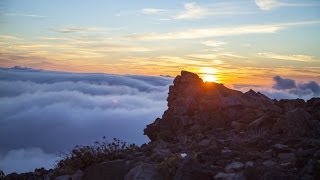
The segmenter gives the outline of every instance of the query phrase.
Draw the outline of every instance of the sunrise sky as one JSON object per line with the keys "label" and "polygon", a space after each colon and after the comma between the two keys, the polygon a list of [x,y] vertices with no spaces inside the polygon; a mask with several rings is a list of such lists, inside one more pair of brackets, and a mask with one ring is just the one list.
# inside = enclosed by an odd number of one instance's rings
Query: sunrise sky
{"label": "sunrise sky", "polygon": [[227,84],[272,84],[272,76],[279,75],[300,80],[320,80],[320,2],[316,0],[297,1],[293,0],[227,0],[179,1],[175,0],[165,1],[131,0],[53,0],[0,0],[0,67],[24,66],[40,69],[79,72],[94,72],[124,74],[165,75],[176,75],[183,69],[201,73],[213,74],[213,80]]}

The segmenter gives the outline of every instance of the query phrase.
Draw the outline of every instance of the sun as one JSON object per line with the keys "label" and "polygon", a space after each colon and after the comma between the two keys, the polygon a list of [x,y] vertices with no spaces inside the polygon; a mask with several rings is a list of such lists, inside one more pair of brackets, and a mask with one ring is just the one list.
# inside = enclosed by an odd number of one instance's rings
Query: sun
{"label": "sun", "polygon": [[215,75],[210,74],[206,74],[202,76],[203,81],[208,82],[217,82],[217,79]]}
{"label": "sun", "polygon": [[202,78],[204,82],[217,82],[218,80],[217,75],[216,77],[217,70],[214,68],[208,67],[205,67],[201,68],[201,78]]}

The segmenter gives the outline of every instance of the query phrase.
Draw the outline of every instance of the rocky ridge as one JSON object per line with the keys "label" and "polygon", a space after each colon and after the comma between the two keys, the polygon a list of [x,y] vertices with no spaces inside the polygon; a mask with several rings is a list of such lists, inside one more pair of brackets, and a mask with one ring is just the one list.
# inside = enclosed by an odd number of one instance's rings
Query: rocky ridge
{"label": "rocky ridge", "polygon": [[250,179],[320,179],[320,98],[312,98],[306,102],[302,99],[288,100],[273,100],[258,92],[251,90],[245,93],[227,88],[221,84],[210,82],[204,82],[195,74],[183,70],[180,75],[175,78],[172,86],[170,86],[168,98],[168,108],[161,118],[157,118],[152,124],[148,125],[144,131],[151,141],[141,146],[135,152],[127,154],[124,158],[91,165],[83,169],[68,171],[61,169],[50,170],[38,169],[32,173],[7,175],[2,179],[55,179],[59,180],[68,179],[181,179]]}

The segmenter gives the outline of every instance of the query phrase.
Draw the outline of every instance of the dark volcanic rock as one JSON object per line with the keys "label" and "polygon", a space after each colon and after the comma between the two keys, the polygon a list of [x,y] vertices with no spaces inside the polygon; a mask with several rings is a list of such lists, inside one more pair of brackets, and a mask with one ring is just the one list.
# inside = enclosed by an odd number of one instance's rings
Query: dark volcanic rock
{"label": "dark volcanic rock", "polygon": [[[196,155],[196,162],[194,158],[192,162],[181,161],[177,166],[176,179],[192,178],[201,177],[205,179],[271,179],[319,179],[320,155],[320,98],[313,98],[306,102],[302,99],[273,101],[261,93],[251,90],[245,93],[227,88],[221,84],[204,82],[195,74],[182,70],[181,76],[177,76],[169,90],[168,107],[161,118],[157,118],[155,122],[147,126],[143,133],[151,139],[153,145],[158,142],[172,144],[183,152],[191,152]],[[245,162],[249,162],[255,166],[245,166]],[[213,147],[210,142],[215,142]]]}
{"label": "dark volcanic rock", "polygon": [[[274,101],[259,92],[257,93],[252,90],[245,93],[227,88],[221,84],[210,82],[205,83],[195,74],[186,71],[182,71],[181,76],[177,76],[174,81],[174,85],[170,86],[168,100],[168,110],[166,110],[161,119],[159,118],[153,123],[147,126],[144,132],[151,140],[162,139],[166,141],[173,141],[181,134],[186,134],[190,129],[196,125],[200,125],[206,129],[215,128],[231,128],[232,121],[234,126],[244,128],[243,123],[247,125],[269,113],[270,114],[281,113],[281,107],[277,106]],[[252,126],[261,124],[263,122],[255,122]],[[265,117],[261,121],[266,119]]]}
{"label": "dark volcanic rock", "polygon": [[126,164],[125,160],[116,160],[114,161],[110,161],[99,164],[95,164],[85,169],[84,174],[84,179],[87,180],[103,180],[108,179],[119,180],[123,180],[125,176],[129,171],[130,170],[130,166],[127,164]]}

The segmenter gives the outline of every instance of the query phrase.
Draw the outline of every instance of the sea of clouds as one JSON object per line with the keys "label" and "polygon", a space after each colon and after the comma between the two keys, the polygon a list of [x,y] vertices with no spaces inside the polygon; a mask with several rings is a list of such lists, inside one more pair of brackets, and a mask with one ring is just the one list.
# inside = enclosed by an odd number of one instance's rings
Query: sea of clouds
{"label": "sea of clouds", "polygon": [[169,85],[172,84],[172,78],[159,76],[159,77],[127,75],[93,74],[54,72],[15,67],[10,69],[0,68],[0,169],[6,173],[32,171],[37,167],[43,167],[50,168],[59,159],[60,153],[66,153],[76,145],[83,145],[92,144],[104,136],[108,139],[115,137],[131,143],[141,144],[148,141],[147,137],[143,135],[143,130],[147,124],[153,122],[155,118],[160,117],[166,108],[166,99]]}

